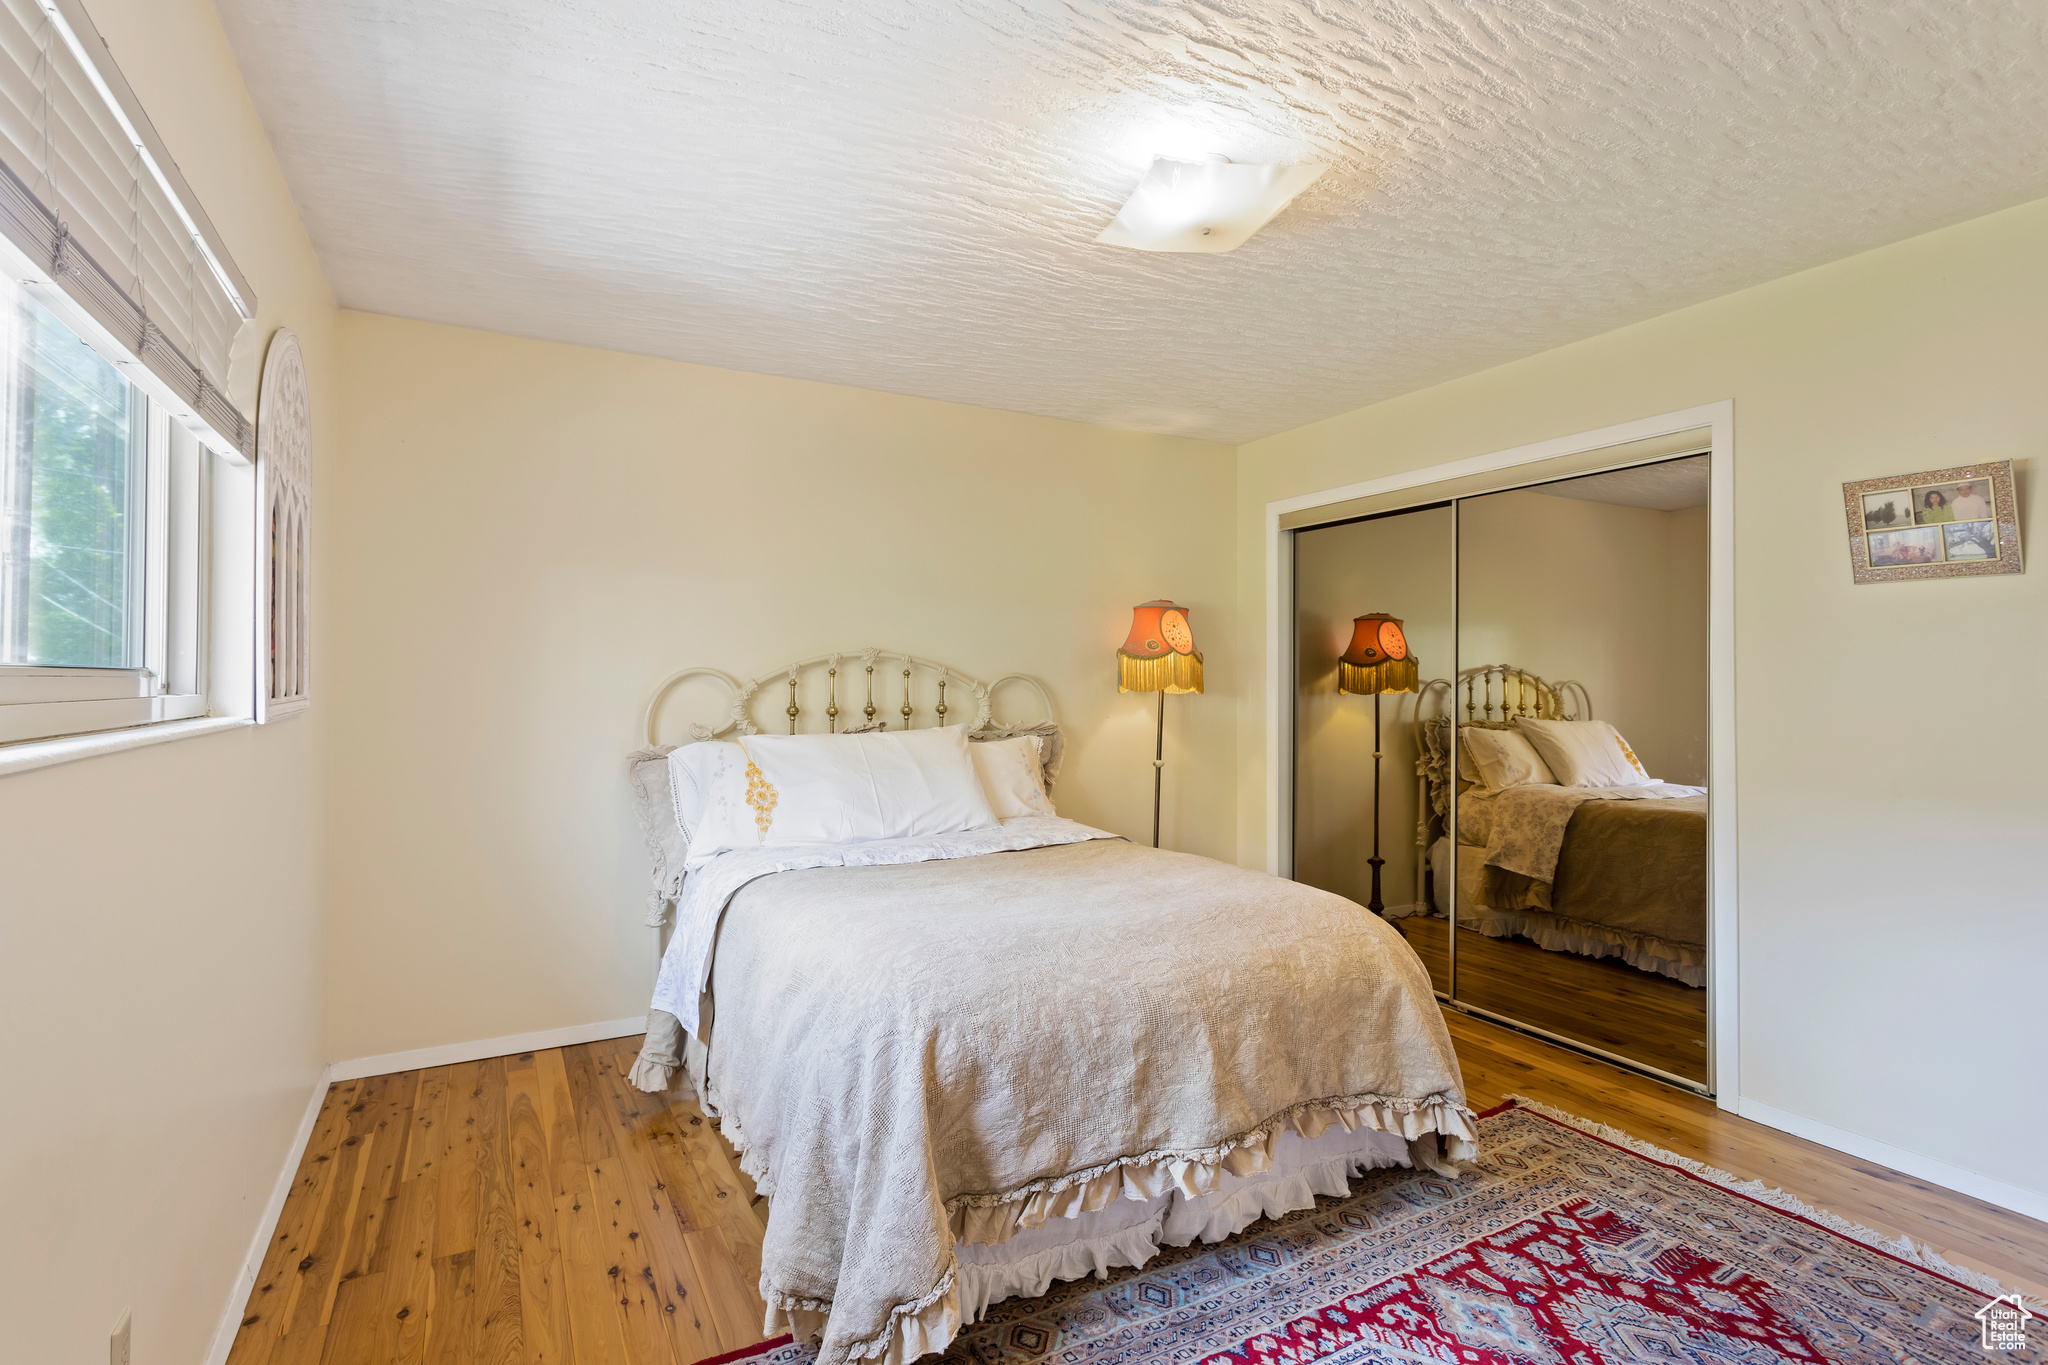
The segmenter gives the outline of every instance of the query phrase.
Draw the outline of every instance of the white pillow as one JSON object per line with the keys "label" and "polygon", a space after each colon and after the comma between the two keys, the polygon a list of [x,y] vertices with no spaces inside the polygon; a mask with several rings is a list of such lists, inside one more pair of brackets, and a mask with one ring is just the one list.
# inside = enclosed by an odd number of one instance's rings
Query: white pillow
{"label": "white pillow", "polygon": [[[689,867],[697,867],[717,853],[736,849],[826,844],[953,833],[992,827],[998,823],[970,758],[963,725],[940,728],[847,735],[749,736],[705,755],[698,775],[705,797],[701,817],[691,832]],[[679,752],[713,747],[699,743]]]}
{"label": "white pillow", "polygon": [[1530,741],[1561,785],[1569,787],[1607,787],[1643,785],[1657,782],[1642,767],[1627,742],[1610,723],[1599,721],[1540,720],[1525,717],[1517,719],[1516,726]]}
{"label": "white pillow", "polygon": [[1045,790],[1038,737],[1029,735],[1000,740],[973,742],[968,745],[974,767],[995,816],[1001,820],[1027,815],[1055,815],[1055,810]]}
{"label": "white pillow", "polygon": [[1021,736],[1031,736],[1037,744],[1044,789],[1049,798],[1059,775],[1065,750],[1065,742],[1062,730],[1056,722],[1049,721],[1028,725],[1003,725],[991,723],[978,730],[970,730],[968,737],[971,744],[994,742]]}
{"label": "white pillow", "polygon": [[1496,792],[1515,786],[1537,783],[1553,784],[1557,779],[1527,738],[1515,731],[1461,726],[1461,733],[1473,764],[1486,788]]}
{"label": "white pillow", "polygon": [[712,790],[730,769],[743,773],[746,761],[738,744],[727,741],[704,741],[678,746],[666,756],[675,820],[687,847],[703,817]]}

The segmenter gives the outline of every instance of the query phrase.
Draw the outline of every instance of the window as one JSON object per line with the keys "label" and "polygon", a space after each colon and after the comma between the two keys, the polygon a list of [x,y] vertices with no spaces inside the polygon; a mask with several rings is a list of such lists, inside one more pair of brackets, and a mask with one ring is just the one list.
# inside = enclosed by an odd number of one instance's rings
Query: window
{"label": "window", "polygon": [[[255,714],[258,526],[255,483],[256,429],[226,388],[236,338],[257,301],[78,0],[0,0],[0,770],[36,755],[4,745],[216,714],[235,719]],[[285,704],[305,704],[302,666]]]}
{"label": "window", "polygon": [[8,554],[0,563],[0,663],[114,669],[140,667],[143,586],[138,578],[145,561],[147,404],[124,377],[33,301],[17,294],[9,310],[13,344],[6,368],[6,417],[0,433],[7,445],[6,504]]}
{"label": "window", "polygon": [[0,285],[0,378],[4,378],[4,405],[0,405],[0,743],[196,716],[205,713],[203,665],[206,452],[119,370],[20,286]]}

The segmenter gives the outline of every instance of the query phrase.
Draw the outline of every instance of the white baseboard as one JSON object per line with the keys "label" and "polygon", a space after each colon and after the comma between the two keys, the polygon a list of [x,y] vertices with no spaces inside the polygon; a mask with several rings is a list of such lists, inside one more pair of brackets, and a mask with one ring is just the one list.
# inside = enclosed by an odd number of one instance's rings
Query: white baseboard
{"label": "white baseboard", "polygon": [[1736,1110],[1743,1117],[1861,1159],[1884,1165],[1908,1175],[2043,1222],[2048,1222],[2048,1195],[2028,1190],[1961,1168],[1744,1097],[1738,1100]]}
{"label": "white baseboard", "polygon": [[331,1068],[323,1068],[315,1082],[309,1102],[256,1228],[244,1264],[236,1278],[211,1347],[205,1359],[205,1365],[225,1365],[240,1328],[243,1313],[255,1286],[271,1237],[277,1225],[331,1083]]}
{"label": "white baseboard", "polygon": [[635,1035],[644,1032],[647,1021],[643,1015],[627,1018],[359,1058],[332,1064],[330,1080],[341,1081],[459,1063]]}

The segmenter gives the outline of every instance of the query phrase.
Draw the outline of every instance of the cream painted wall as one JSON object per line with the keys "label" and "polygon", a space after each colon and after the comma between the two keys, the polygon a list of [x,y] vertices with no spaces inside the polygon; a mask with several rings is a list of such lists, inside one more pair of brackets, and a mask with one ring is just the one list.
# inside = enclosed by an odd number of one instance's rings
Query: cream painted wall
{"label": "cream painted wall", "polygon": [[1154,697],[1115,693],[1113,655],[1136,603],[1164,594],[1190,606],[1211,692],[1169,700],[1164,839],[1168,846],[1230,858],[1235,850],[1231,448],[344,312],[345,458],[324,489],[323,525],[342,583],[321,679],[331,724],[328,981],[331,1055],[344,1058],[634,1015],[646,1010],[650,977],[645,858],[622,778],[642,705],[665,673],[696,663],[759,676],[796,657],[872,644],[942,660],[981,677],[1017,669],[1045,680],[1075,741],[1056,796],[1062,813],[1149,840]]}
{"label": "cream painted wall", "polygon": [[[203,1358],[323,1062],[317,855],[319,731],[316,718],[240,730],[0,777],[0,1023],[10,1043],[0,1056],[0,1093],[7,1096],[0,1153],[0,1357],[11,1362],[103,1361],[116,1314],[132,1306],[134,1365],[188,1365]],[[232,386],[239,405],[252,411],[262,342],[281,324],[301,334],[311,388],[316,480],[325,481],[335,447],[334,303],[208,0],[89,0],[94,22],[258,296],[261,312],[238,351]]]}
{"label": "cream painted wall", "polygon": [[[2048,664],[2048,573],[1861,586],[1851,583],[1839,486],[1845,481],[1977,460],[2016,460],[2024,530],[2040,533],[2040,458],[2048,452],[2048,201],[1946,229],[1249,445],[1240,451],[1238,524],[1241,656],[1254,662],[1264,648],[1263,507],[1268,501],[1721,400],[1734,400],[1741,1071],[1743,1097],[2034,1192],[2048,1192],[2048,1162],[2034,1136],[2048,1127],[2048,1091],[2013,1068],[2048,1031],[2048,997],[2037,980],[2048,942],[2041,887],[2048,882],[2048,743],[2023,712]],[[1261,674],[1248,666],[1240,716],[1239,859],[1263,860],[1265,763]]]}
{"label": "cream painted wall", "polygon": [[1460,502],[1458,625],[1462,667],[1506,662],[1553,681],[1573,679],[1585,684],[1595,717],[1616,725],[1654,776],[1670,782],[1705,784],[1707,772],[1707,522],[1702,508],[1671,512],[1562,498],[1519,489]]}

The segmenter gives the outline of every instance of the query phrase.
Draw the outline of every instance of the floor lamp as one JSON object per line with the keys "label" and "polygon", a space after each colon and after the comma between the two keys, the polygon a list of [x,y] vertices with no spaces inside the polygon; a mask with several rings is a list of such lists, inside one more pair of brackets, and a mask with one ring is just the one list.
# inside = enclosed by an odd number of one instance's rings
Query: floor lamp
{"label": "floor lamp", "polygon": [[1153,847],[1159,847],[1165,699],[1168,693],[1200,693],[1204,690],[1202,654],[1195,649],[1187,609],[1162,598],[1135,606],[1132,627],[1122,647],[1117,650],[1119,692],[1157,692],[1159,696],[1154,765],[1154,814]]}
{"label": "floor lamp", "polygon": [[1380,872],[1385,861],[1380,855],[1381,759],[1380,693],[1417,691],[1419,673],[1416,659],[1409,653],[1402,622],[1382,612],[1355,617],[1352,641],[1339,661],[1339,693],[1372,696],[1374,721],[1372,847],[1369,909],[1376,915],[1384,915]]}

